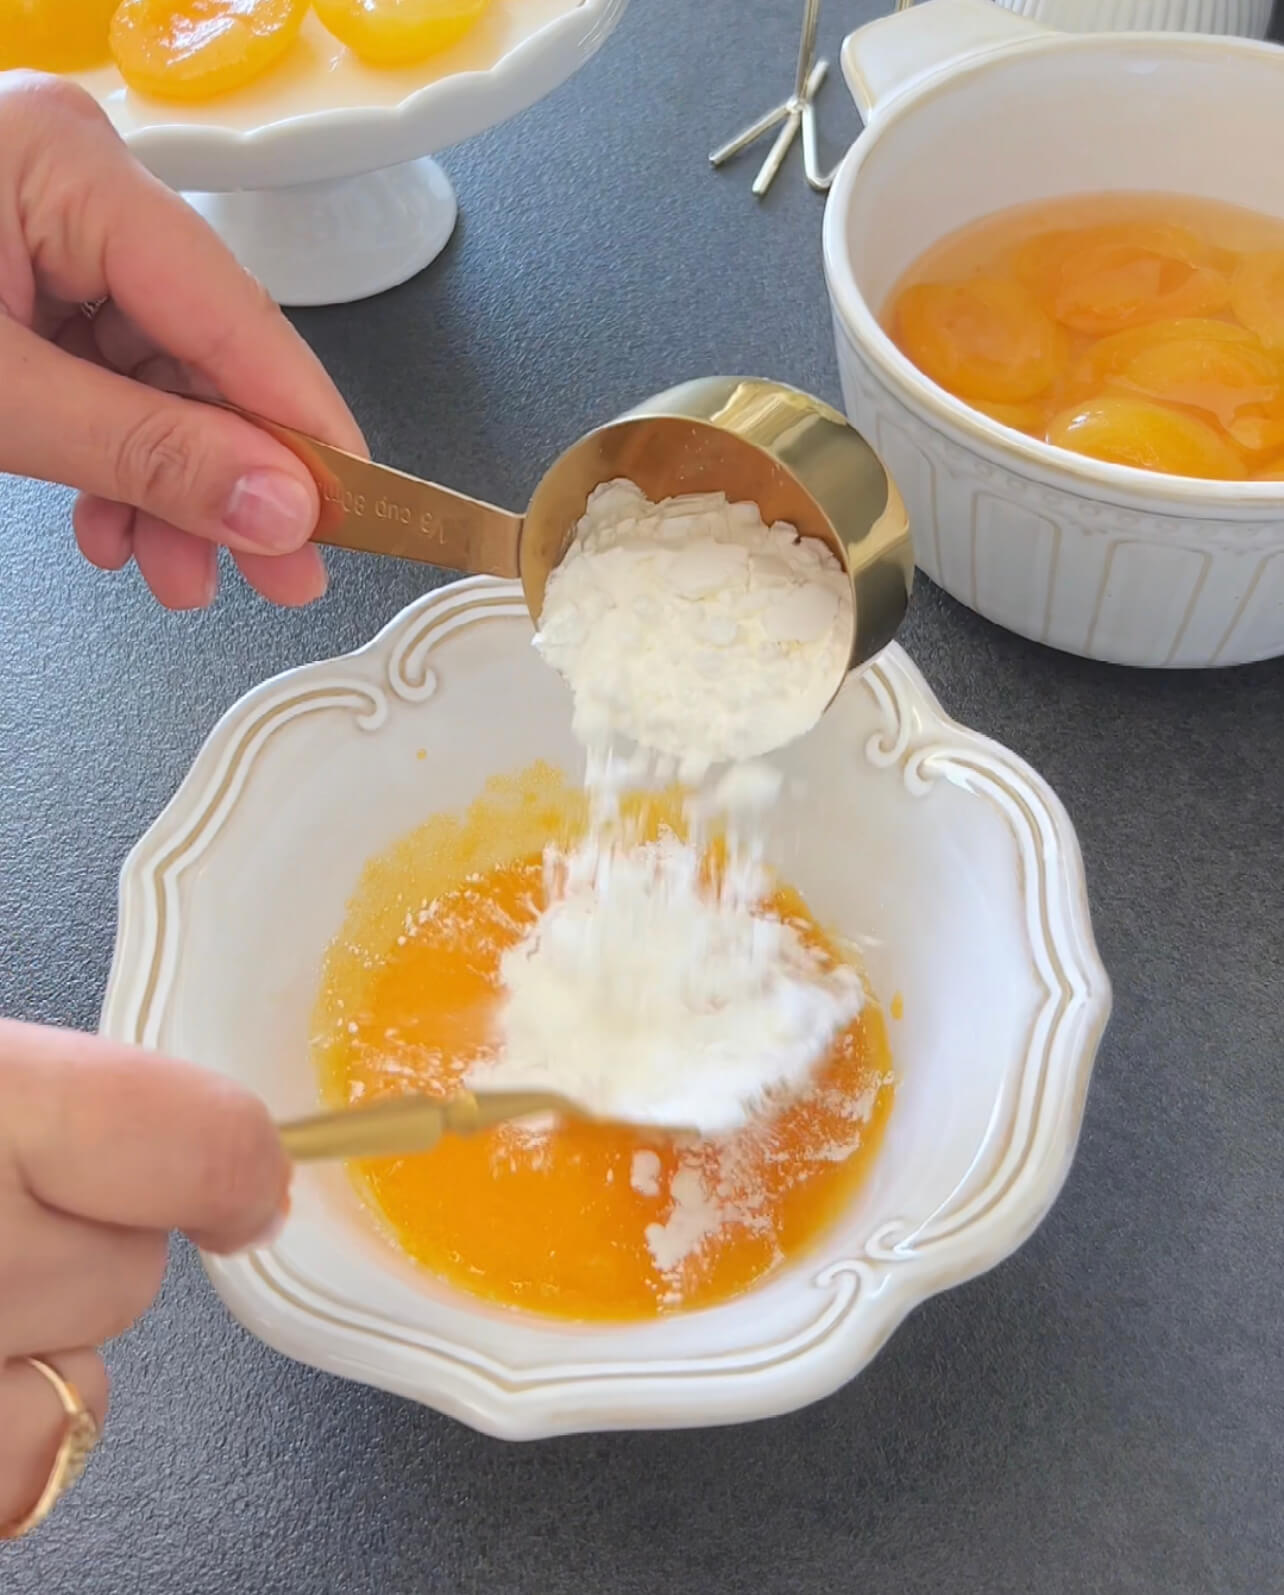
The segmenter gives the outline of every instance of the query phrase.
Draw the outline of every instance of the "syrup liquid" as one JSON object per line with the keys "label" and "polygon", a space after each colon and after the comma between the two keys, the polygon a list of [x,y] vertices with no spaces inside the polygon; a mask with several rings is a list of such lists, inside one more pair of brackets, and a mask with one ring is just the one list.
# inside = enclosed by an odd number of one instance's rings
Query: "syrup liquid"
{"label": "syrup liquid", "polygon": [[887,330],[904,354],[941,387],[1005,425],[1063,448],[1102,460],[1184,476],[1224,480],[1284,478],[1284,221],[1221,203],[1166,195],[1070,197],[997,213],[945,238],[916,262],[892,295],[884,317]]}

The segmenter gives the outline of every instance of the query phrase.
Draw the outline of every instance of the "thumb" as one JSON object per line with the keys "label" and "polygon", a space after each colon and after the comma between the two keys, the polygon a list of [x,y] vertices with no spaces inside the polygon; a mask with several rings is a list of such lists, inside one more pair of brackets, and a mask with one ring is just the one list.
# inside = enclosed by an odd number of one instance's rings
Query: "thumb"
{"label": "thumb", "polygon": [[261,429],[231,413],[154,389],[69,354],[0,314],[0,368],[19,404],[0,403],[0,471],[42,478],[135,507],[183,531],[240,551],[282,553],[303,545],[316,529],[320,507],[316,483],[299,459]]}
{"label": "thumb", "polygon": [[0,1020],[0,1092],[6,1109],[0,1123],[0,1180],[14,1167],[24,1187],[45,1206],[95,1222],[139,1229],[182,1230],[208,1251],[232,1251],[261,1239],[284,1209],[291,1168],[265,1105],[255,1096],[220,1076],[93,1037]]}

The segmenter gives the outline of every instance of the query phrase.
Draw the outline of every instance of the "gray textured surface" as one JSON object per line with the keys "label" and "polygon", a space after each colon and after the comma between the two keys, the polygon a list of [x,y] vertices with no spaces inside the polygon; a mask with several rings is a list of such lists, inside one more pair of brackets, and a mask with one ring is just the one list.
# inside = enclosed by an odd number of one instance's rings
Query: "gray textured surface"
{"label": "gray textured surface", "polygon": [[[825,1404],[784,1420],[738,1430],[584,1438],[509,1448],[410,1405],[295,1367],[258,1346],[228,1320],[184,1251],[152,1316],[111,1353],[117,1392],[109,1440],[75,1499],[32,1544],[0,1554],[5,1595],[471,1595],[733,1595],[943,1595],[1265,1595],[1284,1589],[1284,1395],[1281,1170],[1284,1166],[1284,663],[1213,675],[1139,675],[1062,658],[998,632],[921,585],[904,639],[952,711],[1023,753],[1057,786],[1081,832],[1102,952],[1118,995],[1072,1177],[1052,1216],[1019,1255],[991,1275],[918,1311],[863,1378]],[[596,63],[549,103],[449,159],[464,217],[449,254],[419,281],[374,303],[299,317],[355,406],[379,456],[516,505],[560,444],[636,397],[704,369],[756,369],[838,397],[819,262],[820,205],[793,168],[761,209],[748,196],[749,167],[715,179],[703,153],[789,79],[797,8],[784,0],[637,0],[623,30]],[[425,584],[421,570],[337,560],[331,596],[310,614],[284,617],[232,585],[209,617],[176,619],[156,610],[133,575],[105,579],[77,563],[59,492],[0,480],[0,1012],[92,1026],[110,954],[118,861],[168,797],[220,711],[269,672],[359,644]],[[831,150],[857,127],[839,86],[825,97]],[[825,42],[880,5],[830,5]]]}

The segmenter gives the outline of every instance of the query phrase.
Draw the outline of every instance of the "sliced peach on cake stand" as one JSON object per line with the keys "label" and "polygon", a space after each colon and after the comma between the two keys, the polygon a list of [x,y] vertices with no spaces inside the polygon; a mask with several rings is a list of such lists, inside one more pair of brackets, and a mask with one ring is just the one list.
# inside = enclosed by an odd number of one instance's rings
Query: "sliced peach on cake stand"
{"label": "sliced peach on cake stand", "polygon": [[304,306],[358,300],[402,283],[432,262],[450,239],[458,215],[453,187],[433,155],[493,127],[544,98],[587,61],[618,23],[627,0],[319,0],[125,0],[114,26],[115,61],[75,63],[74,75],[98,98],[137,157],[206,217],[241,261],[281,304]]}

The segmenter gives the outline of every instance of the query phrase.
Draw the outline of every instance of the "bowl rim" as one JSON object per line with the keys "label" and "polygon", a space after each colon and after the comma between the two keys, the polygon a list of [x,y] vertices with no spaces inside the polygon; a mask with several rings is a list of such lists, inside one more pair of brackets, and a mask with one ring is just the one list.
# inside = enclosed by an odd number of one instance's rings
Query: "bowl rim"
{"label": "bowl rim", "polygon": [[[877,730],[863,746],[868,761],[904,788],[897,801],[913,803],[941,780],[995,806],[1014,839],[1013,871],[1040,998],[1023,1050],[1010,1067],[1022,1109],[983,1180],[969,1176],[929,1219],[884,1221],[862,1242],[798,1270],[796,1287],[816,1317],[783,1340],[680,1358],[615,1360],[565,1360],[531,1369],[393,1319],[381,1320],[296,1273],[274,1248],[203,1262],[216,1290],[235,1316],[266,1343],[304,1363],[418,1400],[499,1438],[524,1439],[574,1432],[737,1423],[790,1411],[838,1390],[867,1364],[914,1307],[998,1264],[1028,1237],[1053,1204],[1070,1170],[1098,1045],[1111,1011],[1111,987],[1093,938],[1082,857],[1070,819],[1048,785],[1015,754],[948,717],[903,649],[893,643],[855,675],[849,690],[869,690]],[[389,691],[409,703],[425,702],[434,690],[433,649],[463,627],[499,616],[530,625],[519,583],[476,577],[434,590],[413,602],[360,649],[290,670],[253,688],[219,719],[169,804],[130,852],[120,872],[118,931],[99,1028],[116,1041],[156,1046],[162,1039],[181,943],[183,876],[232,811],[264,747],[305,703],[354,712],[362,729],[378,729],[387,717]],[[571,1326],[579,1334],[603,1334],[597,1326]]]}
{"label": "bowl rim", "polygon": [[846,244],[848,220],[862,171],[878,152],[880,141],[930,99],[989,72],[1019,70],[1025,59],[1057,50],[1081,53],[1159,51],[1172,55],[1227,53],[1274,64],[1280,72],[1284,103],[1284,51],[1267,41],[1239,37],[1156,32],[1072,34],[1040,31],[959,61],[947,62],[892,96],[853,143],[835,175],[825,207],[822,230],[822,255],[831,304],[859,353],[871,361],[880,375],[913,409],[966,448],[996,464],[1069,492],[1133,509],[1154,510],[1201,519],[1268,520],[1284,516],[1284,483],[1186,478],[1081,457],[1006,427],[950,394],[921,372],[886,333],[859,285]]}

